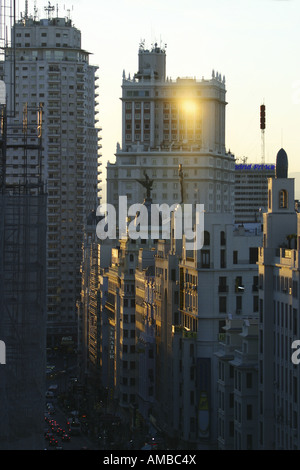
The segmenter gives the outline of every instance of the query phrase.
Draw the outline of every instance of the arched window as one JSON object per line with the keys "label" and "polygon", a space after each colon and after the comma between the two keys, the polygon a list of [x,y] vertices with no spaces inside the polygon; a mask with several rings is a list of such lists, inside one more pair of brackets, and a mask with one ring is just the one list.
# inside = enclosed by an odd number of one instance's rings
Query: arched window
{"label": "arched window", "polygon": [[209,246],[210,244],[210,233],[208,231],[204,231],[204,244],[205,246]]}
{"label": "arched window", "polygon": [[282,208],[287,208],[288,206],[288,194],[286,190],[281,190],[279,193],[279,207]]}

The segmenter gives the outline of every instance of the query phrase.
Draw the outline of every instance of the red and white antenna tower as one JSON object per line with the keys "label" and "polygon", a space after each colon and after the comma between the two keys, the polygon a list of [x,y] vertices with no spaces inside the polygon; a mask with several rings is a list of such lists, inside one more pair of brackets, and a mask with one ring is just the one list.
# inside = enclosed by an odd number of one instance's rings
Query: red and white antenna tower
{"label": "red and white antenna tower", "polygon": [[266,108],[264,104],[263,103],[260,107],[260,119],[261,139],[261,163],[264,164],[265,162],[265,131],[266,123],[265,114],[265,110]]}

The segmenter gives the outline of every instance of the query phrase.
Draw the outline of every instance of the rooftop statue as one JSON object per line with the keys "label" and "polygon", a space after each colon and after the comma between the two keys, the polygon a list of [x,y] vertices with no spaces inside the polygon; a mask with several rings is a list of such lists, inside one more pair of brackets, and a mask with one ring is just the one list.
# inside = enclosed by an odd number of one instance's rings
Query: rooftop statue
{"label": "rooftop statue", "polygon": [[180,182],[181,190],[181,200],[180,204],[184,203],[183,202],[183,183],[184,175],[182,167],[182,164],[179,164],[178,173]]}
{"label": "rooftop statue", "polygon": [[147,174],[145,170],[144,173],[145,178],[146,179],[142,180],[137,179],[136,181],[140,183],[140,184],[146,188],[146,198],[149,199],[150,199],[150,195],[153,185],[154,180],[150,180],[150,179]]}

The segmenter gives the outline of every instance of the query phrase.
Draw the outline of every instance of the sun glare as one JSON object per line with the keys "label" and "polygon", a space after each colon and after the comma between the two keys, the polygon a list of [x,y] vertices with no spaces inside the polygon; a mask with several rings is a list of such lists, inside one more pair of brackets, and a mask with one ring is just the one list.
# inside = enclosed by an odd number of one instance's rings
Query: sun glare
{"label": "sun glare", "polygon": [[184,100],[182,103],[182,108],[185,113],[190,114],[194,114],[197,110],[197,104],[195,100],[189,99],[191,100]]}

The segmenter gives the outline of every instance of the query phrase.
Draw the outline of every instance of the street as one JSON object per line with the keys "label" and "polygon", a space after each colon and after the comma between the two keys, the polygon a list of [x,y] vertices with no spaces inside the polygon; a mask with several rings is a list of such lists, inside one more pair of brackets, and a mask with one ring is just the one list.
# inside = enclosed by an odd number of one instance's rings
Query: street
{"label": "street", "polygon": [[[53,434],[53,435],[57,441],[57,445],[53,446],[49,444],[49,440],[45,439],[45,449],[52,450],[57,450],[57,448],[62,448],[62,450],[68,450],[95,449],[89,439],[80,431],[80,435],[75,435],[69,434],[67,424],[68,418],[63,410],[62,411],[59,407],[55,407],[55,413],[49,416],[50,422],[45,421],[45,432],[47,431]],[[66,431],[70,438],[67,442],[62,439],[62,435],[56,434],[55,429],[61,429]]]}

